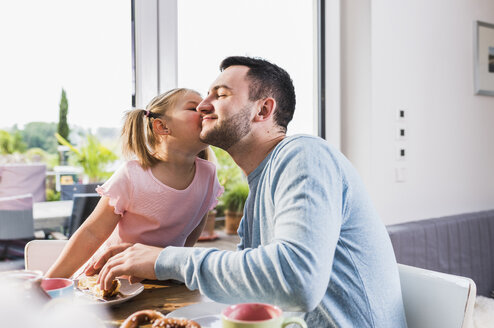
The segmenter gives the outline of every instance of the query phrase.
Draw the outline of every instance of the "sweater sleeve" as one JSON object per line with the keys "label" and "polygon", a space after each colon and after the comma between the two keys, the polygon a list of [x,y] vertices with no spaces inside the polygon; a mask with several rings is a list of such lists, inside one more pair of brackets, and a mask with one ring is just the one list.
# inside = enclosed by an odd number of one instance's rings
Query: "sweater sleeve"
{"label": "sweater sleeve", "polygon": [[155,264],[155,269],[158,279],[176,279],[184,282],[191,289],[199,289],[201,293],[216,301],[226,303],[254,302],[266,302],[279,305],[288,311],[310,311],[319,304],[327,289],[335,250],[339,235],[342,219],[342,180],[334,158],[330,154],[327,146],[322,146],[322,141],[307,145],[303,143],[288,144],[276,151],[265,178],[270,180],[266,199],[258,200],[262,203],[272,202],[274,209],[274,216],[256,218],[256,220],[273,220],[270,242],[254,248],[247,248],[236,251],[222,251],[217,249],[168,247],[162,251]]}

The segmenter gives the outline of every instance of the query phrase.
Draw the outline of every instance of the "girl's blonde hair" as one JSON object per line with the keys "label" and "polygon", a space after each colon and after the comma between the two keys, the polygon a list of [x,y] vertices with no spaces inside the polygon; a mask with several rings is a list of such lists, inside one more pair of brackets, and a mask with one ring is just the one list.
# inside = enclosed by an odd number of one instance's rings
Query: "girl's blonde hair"
{"label": "girl's blonde hair", "polygon": [[[147,105],[146,110],[140,109],[136,109],[129,111],[125,114],[125,118],[122,133],[122,145],[123,155],[127,158],[131,158],[136,157],[141,166],[146,169],[153,166],[161,160],[154,156],[156,147],[159,143],[159,140],[154,133],[152,123],[155,118],[163,117],[166,111],[176,105],[178,99],[191,92],[199,94],[197,91],[185,88],[177,88],[168,91],[152,99],[150,103]],[[202,150],[198,156],[208,160],[208,150]]]}

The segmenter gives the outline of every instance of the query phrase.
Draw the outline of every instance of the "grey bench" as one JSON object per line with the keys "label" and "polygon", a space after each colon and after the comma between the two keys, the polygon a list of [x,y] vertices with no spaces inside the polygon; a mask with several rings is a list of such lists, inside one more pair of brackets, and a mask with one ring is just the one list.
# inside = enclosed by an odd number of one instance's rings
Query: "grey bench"
{"label": "grey bench", "polygon": [[494,210],[462,214],[422,220],[387,226],[398,264],[399,263],[427,269],[471,278],[476,283],[478,295],[489,296],[494,289]]}

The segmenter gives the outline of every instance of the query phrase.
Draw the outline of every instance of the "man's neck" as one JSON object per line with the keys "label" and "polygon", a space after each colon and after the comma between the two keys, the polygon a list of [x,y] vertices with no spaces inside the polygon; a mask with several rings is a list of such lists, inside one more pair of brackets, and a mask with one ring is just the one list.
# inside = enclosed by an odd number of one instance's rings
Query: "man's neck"
{"label": "man's neck", "polygon": [[232,157],[236,163],[243,171],[247,176],[256,169],[259,165],[277,145],[280,142],[286,137],[285,133],[279,132],[272,134],[268,139],[264,134],[262,138],[256,138],[255,136],[251,136],[248,140],[243,140],[231,147],[227,151]]}

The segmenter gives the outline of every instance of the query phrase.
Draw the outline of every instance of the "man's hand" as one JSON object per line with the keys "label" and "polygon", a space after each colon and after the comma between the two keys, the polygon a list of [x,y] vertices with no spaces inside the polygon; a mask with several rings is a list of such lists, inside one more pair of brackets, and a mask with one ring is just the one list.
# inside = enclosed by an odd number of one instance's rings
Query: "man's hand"
{"label": "man's hand", "polygon": [[154,265],[163,248],[156,247],[139,244],[132,245],[134,246],[123,245],[118,248],[116,246],[112,252],[111,248],[92,266],[97,268],[101,262],[99,261],[105,262],[104,258],[109,255],[109,258],[101,269],[99,275],[100,288],[104,290],[109,289],[113,280],[117,277],[124,275],[128,276],[131,282],[139,281],[143,279],[156,279],[154,268]]}

